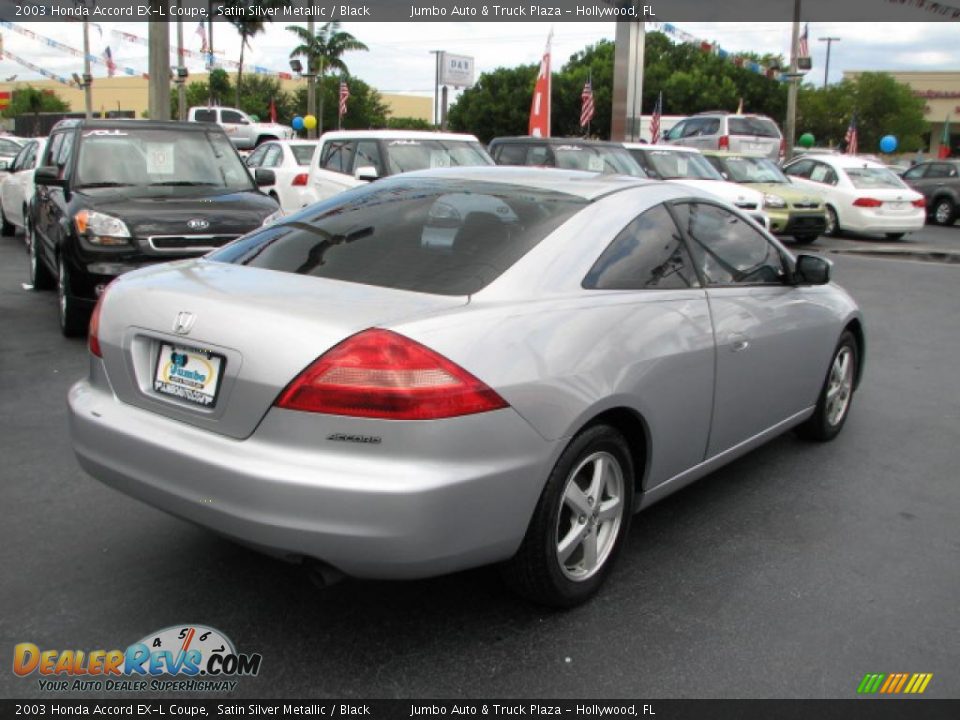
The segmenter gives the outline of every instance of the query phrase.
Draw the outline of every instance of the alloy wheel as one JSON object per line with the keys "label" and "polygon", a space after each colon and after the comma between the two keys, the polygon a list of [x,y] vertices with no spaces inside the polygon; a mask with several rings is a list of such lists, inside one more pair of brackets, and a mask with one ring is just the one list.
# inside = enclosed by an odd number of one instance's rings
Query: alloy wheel
{"label": "alloy wheel", "polygon": [[953,210],[952,204],[947,200],[941,200],[936,206],[934,212],[934,218],[937,224],[945,225],[950,221]]}
{"label": "alloy wheel", "polygon": [[826,414],[827,422],[832,426],[838,425],[843,419],[848,409],[853,387],[853,351],[848,347],[844,347],[837,353],[831,368],[826,396]]}

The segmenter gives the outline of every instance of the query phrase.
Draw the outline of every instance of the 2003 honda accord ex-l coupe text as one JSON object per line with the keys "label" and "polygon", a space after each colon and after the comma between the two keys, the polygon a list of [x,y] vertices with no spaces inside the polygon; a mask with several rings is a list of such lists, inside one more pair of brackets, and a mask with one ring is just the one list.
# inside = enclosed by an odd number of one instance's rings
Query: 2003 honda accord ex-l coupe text
{"label": "2003 honda accord ex-l coupe text", "polygon": [[364,578],[416,578],[502,561],[506,578],[526,597],[567,607],[589,598],[609,573],[635,512],[793,426],[811,439],[831,440],[845,424],[865,352],[860,313],[854,301],[830,280],[830,263],[818,256],[794,256],[744,214],[699,190],[657,181],[561,170],[492,167],[426,170],[383,180],[348,192],[259,229],[204,257],[130,272],[106,289],[90,322],[91,370],[68,395],[73,441],[80,463],[94,477],[152,505],[258,548]]}

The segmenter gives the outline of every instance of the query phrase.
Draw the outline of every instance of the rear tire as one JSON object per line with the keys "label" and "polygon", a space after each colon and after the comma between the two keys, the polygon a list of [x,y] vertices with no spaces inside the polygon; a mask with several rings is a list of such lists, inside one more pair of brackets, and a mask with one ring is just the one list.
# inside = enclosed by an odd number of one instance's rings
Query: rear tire
{"label": "rear tire", "polygon": [[53,276],[43,262],[38,253],[38,241],[30,223],[29,218],[25,216],[25,234],[28,246],[29,264],[29,279],[34,291],[50,290],[54,287],[55,281]]}
{"label": "rear tire", "polygon": [[797,428],[797,434],[806,439],[819,442],[831,441],[838,435],[848,417],[854,394],[859,365],[858,346],[851,331],[845,331],[841,336],[833,356],[813,415]]}
{"label": "rear tire", "polygon": [[633,469],[628,445],[618,431],[608,425],[596,425],[585,430],[575,437],[561,455],[547,481],[521,546],[515,556],[504,564],[502,571],[506,582],[523,597],[541,604],[561,608],[570,608],[585,602],[596,593],[611,571],[628,532],[633,511]]}
{"label": "rear tire", "polygon": [[836,237],[840,235],[841,231],[836,211],[832,207],[828,206],[826,208],[826,226],[824,234],[832,237]]}
{"label": "rear tire", "polygon": [[7,237],[15,236],[16,228],[12,223],[9,223],[0,204],[0,235]]}
{"label": "rear tire", "polygon": [[820,236],[815,234],[813,235],[797,235],[793,237],[795,244],[805,245],[812,244]]}
{"label": "rear tire", "polygon": [[941,198],[935,201],[931,214],[931,218],[935,224],[945,226],[952,225],[956,219],[956,208],[953,202],[948,198]]}
{"label": "rear tire", "polygon": [[71,294],[69,271],[62,258],[58,258],[58,280],[57,284],[58,298],[58,313],[62,334],[66,337],[80,337],[86,334],[89,321],[89,313],[78,304]]}
{"label": "rear tire", "polygon": [[885,236],[888,240],[897,241],[902,239],[905,235],[905,233],[886,233]]}

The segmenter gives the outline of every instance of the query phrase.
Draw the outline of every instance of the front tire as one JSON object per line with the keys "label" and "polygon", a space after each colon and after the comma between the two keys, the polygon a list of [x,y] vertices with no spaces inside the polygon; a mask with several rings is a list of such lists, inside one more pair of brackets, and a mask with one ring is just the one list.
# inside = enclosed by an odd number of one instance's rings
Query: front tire
{"label": "front tire", "polygon": [[11,223],[7,219],[0,204],[0,235],[7,237],[11,237],[15,235],[16,227]]}
{"label": "front tire", "polygon": [[885,236],[888,240],[895,241],[901,240],[905,235],[905,233],[886,233]]}
{"label": "front tire", "polygon": [[856,341],[851,331],[845,331],[841,336],[831,361],[827,376],[820,394],[814,414],[797,429],[800,436],[813,441],[824,442],[832,440],[839,434],[848,416],[854,393],[859,365],[859,355]]}
{"label": "front tire", "polygon": [[935,224],[945,226],[953,224],[956,218],[956,208],[953,202],[948,198],[940,198],[935,203],[931,215],[932,220]]}
{"label": "front tire", "polygon": [[607,425],[596,425],[585,430],[575,437],[561,455],[549,477],[520,548],[515,556],[503,566],[505,580],[521,595],[537,603],[560,608],[569,608],[583,603],[596,593],[609,574],[629,529],[633,508],[633,467],[627,442],[617,430]]}
{"label": "front tire", "polygon": [[71,293],[69,270],[62,258],[58,258],[58,280],[57,284],[58,300],[58,312],[60,325],[62,333],[65,337],[80,337],[86,334],[89,316],[85,309],[81,308]]}

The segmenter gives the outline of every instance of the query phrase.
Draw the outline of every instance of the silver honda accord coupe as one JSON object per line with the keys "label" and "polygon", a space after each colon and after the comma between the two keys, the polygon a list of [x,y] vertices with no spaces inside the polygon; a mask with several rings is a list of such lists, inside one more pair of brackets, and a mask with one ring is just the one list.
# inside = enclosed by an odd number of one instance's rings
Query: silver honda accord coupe
{"label": "silver honda accord coupe", "polygon": [[203,257],[134,271],[107,287],[90,322],[91,373],[69,391],[71,431],[78,462],[96,479],[152,505],[269,553],[361,578],[417,578],[497,562],[518,592],[540,603],[570,607],[590,597],[608,575],[636,512],[792,427],[811,440],[831,440],[844,425],[863,366],[864,344],[861,314],[849,295],[830,281],[830,262],[816,255],[795,256],[741,212],[693,188],[647,180],[558,170],[495,167],[428,170],[387,179],[353,190],[255,231]]}

